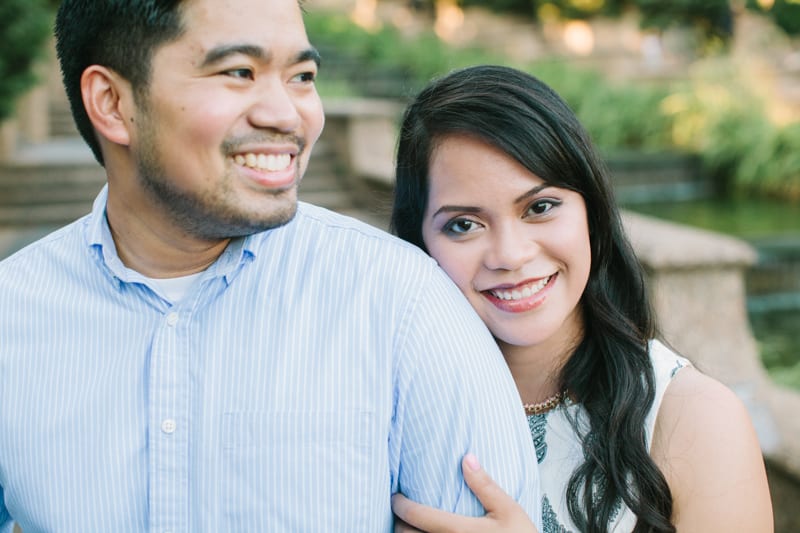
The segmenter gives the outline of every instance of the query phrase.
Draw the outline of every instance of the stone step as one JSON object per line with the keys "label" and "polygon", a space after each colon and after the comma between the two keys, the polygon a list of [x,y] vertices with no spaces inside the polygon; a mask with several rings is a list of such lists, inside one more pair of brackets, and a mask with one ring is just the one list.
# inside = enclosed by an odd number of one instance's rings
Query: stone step
{"label": "stone step", "polygon": [[64,94],[63,99],[59,98],[51,100],[48,110],[49,120],[49,128],[50,136],[59,138],[68,137],[77,137],[79,134],[70,110],[69,104]]}
{"label": "stone step", "polygon": [[[98,190],[88,191],[81,197],[57,199],[49,199],[45,201],[12,203],[0,203],[0,226],[43,224],[52,224],[65,223],[76,219],[89,212]],[[305,191],[301,189],[298,196],[300,200],[327,208],[339,212],[351,212],[359,211],[348,194],[341,191]]]}
{"label": "stone step", "polygon": [[65,203],[54,203],[43,205],[30,205],[16,206],[0,205],[0,227],[13,227],[47,225],[59,226],[73,221],[90,212],[93,198],[86,201]]}
{"label": "stone step", "polygon": [[102,168],[97,165],[91,166],[51,164],[20,168],[0,167],[0,206],[31,206],[58,203],[83,202],[87,199],[93,199],[105,182],[105,175]]}
{"label": "stone step", "polygon": [[61,116],[51,116],[49,122],[49,130],[50,136],[55,138],[74,137],[79,135],[77,128],[71,115]]}
{"label": "stone step", "polygon": [[[76,219],[89,211],[94,198],[105,183],[105,171],[94,159],[89,149],[79,137],[74,136],[61,139],[55,139],[43,145],[22,147],[11,162],[0,164],[0,226],[26,226],[40,224],[62,224]],[[322,141],[315,148],[307,171],[301,183],[298,196],[301,200],[341,212],[358,212],[358,208],[336,172],[338,165],[335,155]],[[369,217],[366,213],[362,218]]]}

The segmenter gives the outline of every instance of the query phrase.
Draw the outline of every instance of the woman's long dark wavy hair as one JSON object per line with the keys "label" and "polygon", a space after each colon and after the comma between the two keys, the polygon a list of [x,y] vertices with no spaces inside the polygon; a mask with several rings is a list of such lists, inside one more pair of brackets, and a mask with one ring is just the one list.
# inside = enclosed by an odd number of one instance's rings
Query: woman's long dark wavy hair
{"label": "woman's long dark wavy hair", "polygon": [[502,66],[479,66],[456,71],[426,86],[404,113],[398,147],[395,196],[390,228],[398,236],[427,250],[422,238],[423,216],[427,206],[429,165],[437,144],[451,134],[470,135],[502,150],[548,184],[580,193],[586,204],[592,257],[589,279],[581,300],[585,326],[585,335],[559,374],[560,383],[586,409],[588,425],[572,423],[581,438],[585,460],[570,477],[567,489],[570,515],[581,532],[606,532],[621,500],[638,516],[635,531],[671,532],[672,497],[666,480],[648,453],[644,421],[654,399],[655,389],[653,369],[648,354],[648,342],[655,334],[655,324],[647,296],[644,274],[624,232],[607,171],[582,125],[565,102],[543,82],[521,71]]}

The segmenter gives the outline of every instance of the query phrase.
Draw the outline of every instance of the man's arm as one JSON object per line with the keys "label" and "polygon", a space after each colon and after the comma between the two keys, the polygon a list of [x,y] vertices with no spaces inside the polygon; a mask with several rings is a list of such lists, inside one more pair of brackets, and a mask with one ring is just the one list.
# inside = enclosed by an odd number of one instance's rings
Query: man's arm
{"label": "man's arm", "polygon": [[392,496],[392,508],[397,518],[394,533],[415,533],[421,531],[432,533],[444,533],[454,531],[465,533],[539,533],[526,512],[520,505],[498,487],[480,466],[475,456],[468,454],[462,461],[462,470],[466,483],[480,500],[488,514],[483,517],[466,517],[415,503],[398,493]]}
{"label": "man's arm", "polygon": [[503,489],[517,500],[536,523],[540,524],[538,470],[532,441],[513,380],[493,338],[459,291],[445,275],[437,270],[434,275],[420,285],[399,331],[395,357],[395,414],[389,444],[393,470],[393,492],[399,491],[415,501],[461,514],[479,516],[484,514],[484,508],[465,484],[461,471],[461,458],[468,452],[476,453],[485,469]]}

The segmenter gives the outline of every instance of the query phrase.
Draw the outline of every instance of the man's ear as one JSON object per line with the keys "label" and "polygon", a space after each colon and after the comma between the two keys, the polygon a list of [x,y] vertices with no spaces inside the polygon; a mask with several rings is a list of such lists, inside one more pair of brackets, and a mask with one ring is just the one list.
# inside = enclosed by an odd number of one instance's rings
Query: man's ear
{"label": "man's ear", "polygon": [[131,130],[133,126],[133,112],[134,108],[133,93],[129,82],[112,70],[98,65],[91,65],[84,70],[81,79],[81,88],[83,103],[89,118],[98,134],[114,143],[129,146],[131,139]]}

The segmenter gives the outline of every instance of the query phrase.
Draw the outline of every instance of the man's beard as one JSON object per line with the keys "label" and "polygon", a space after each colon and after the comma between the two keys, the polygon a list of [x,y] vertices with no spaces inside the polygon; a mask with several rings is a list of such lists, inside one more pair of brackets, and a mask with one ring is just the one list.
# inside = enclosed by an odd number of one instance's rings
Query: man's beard
{"label": "man's beard", "polygon": [[[251,212],[244,209],[232,186],[236,176],[223,176],[215,180],[216,185],[212,190],[198,191],[179,187],[167,176],[159,159],[159,152],[154,145],[157,141],[152,129],[140,122],[142,143],[137,158],[137,167],[139,179],[143,187],[180,229],[189,235],[202,240],[215,240],[249,235],[287,224],[294,216],[297,209],[297,184],[290,188],[277,191],[262,191],[263,196],[270,195],[274,198],[263,211]],[[301,154],[304,147],[300,144]],[[294,163],[299,160],[299,153]]]}

